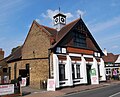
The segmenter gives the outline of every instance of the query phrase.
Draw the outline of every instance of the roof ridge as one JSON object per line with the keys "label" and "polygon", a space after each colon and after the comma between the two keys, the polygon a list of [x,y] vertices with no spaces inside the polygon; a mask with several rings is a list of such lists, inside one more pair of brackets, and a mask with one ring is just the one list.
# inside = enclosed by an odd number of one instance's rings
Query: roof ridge
{"label": "roof ridge", "polygon": [[79,18],[77,19],[76,19],[71,22],[70,22],[63,27],[59,32],[64,28],[69,25],[81,19]]}
{"label": "roof ridge", "polygon": [[47,27],[49,26],[39,24],[36,20],[32,21],[34,22],[39,26],[45,27],[55,30],[57,30],[51,27]]}
{"label": "roof ridge", "polygon": [[[67,30],[67,32],[65,32],[60,38],[58,38],[57,42],[53,45],[50,47],[50,49],[54,47],[61,41],[62,38],[72,29],[73,26],[81,19],[79,18],[67,24],[67,25],[65,25],[58,33],[60,33],[65,27],[70,26],[69,29]],[[72,24],[72,25],[71,24]],[[71,25],[71,26],[70,25]]]}
{"label": "roof ridge", "polygon": [[57,30],[54,28],[43,25],[40,26],[45,27],[46,27],[50,29]]}

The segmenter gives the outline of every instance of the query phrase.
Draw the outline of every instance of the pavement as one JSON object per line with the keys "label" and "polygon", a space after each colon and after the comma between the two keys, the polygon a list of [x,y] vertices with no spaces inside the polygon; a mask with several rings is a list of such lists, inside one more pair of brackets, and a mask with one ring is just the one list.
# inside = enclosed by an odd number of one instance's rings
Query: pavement
{"label": "pavement", "polygon": [[80,92],[82,91],[94,89],[107,86],[115,84],[120,84],[120,81],[110,80],[112,81],[103,82],[97,85],[82,85],[71,87],[64,88],[54,91],[49,91],[43,90],[35,89],[28,87],[26,87],[22,88],[23,94],[24,97],[58,97],[73,93]]}

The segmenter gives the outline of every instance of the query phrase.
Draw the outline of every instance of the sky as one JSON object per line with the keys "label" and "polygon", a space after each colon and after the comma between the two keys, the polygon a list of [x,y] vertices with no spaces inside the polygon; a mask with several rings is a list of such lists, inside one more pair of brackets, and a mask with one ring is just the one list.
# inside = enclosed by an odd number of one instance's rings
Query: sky
{"label": "sky", "polygon": [[102,50],[106,48],[109,53],[120,54],[120,0],[0,0],[0,48],[2,48],[5,52],[5,56],[8,56],[11,52],[12,48],[22,45],[27,35],[33,20],[36,20],[39,24],[44,25],[51,27],[53,27],[53,19],[52,17],[59,12],[58,10],[60,6],[61,12],[63,12],[67,17],[67,23],[68,23],[80,17],[80,15],[91,33],[95,39]]}

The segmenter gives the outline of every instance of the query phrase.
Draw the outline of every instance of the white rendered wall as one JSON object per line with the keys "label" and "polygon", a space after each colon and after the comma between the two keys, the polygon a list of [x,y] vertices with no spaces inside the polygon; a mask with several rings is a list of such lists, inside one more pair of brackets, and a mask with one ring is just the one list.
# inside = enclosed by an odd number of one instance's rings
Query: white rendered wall
{"label": "white rendered wall", "polygon": [[120,63],[120,54],[115,62],[116,63]]}
{"label": "white rendered wall", "polygon": [[[86,63],[87,63],[84,57],[91,58],[93,58],[93,62],[90,62],[91,65],[92,63],[91,68],[91,69],[95,68],[96,72],[96,75],[91,77],[91,84],[99,84],[98,69],[98,65],[97,60],[92,56],[87,55],[89,56],[82,56],[79,54],[70,54],[66,56],[68,58],[64,61],[65,65],[65,79],[68,79],[64,81],[63,82],[65,82],[65,84],[61,85],[59,85],[61,84],[59,83],[63,81],[60,81],[59,80],[59,61],[57,55],[58,54],[53,54],[53,71],[55,72],[53,72],[56,85],[56,88],[59,88],[61,86],[71,86],[73,85],[72,72],[72,61],[70,57],[70,56],[74,56],[81,57],[81,61],[78,62],[78,61],[75,62],[80,64],[80,77],[83,79],[77,79],[75,80],[80,80],[80,82],[74,84],[86,84],[87,82],[87,74]],[[101,81],[105,81],[106,80],[105,71],[104,62],[102,58],[100,60],[100,76],[102,76],[101,79]],[[97,78],[97,81],[95,82],[93,82],[92,78],[95,77]],[[89,65],[89,62],[88,63]]]}
{"label": "white rendered wall", "polygon": [[67,56],[67,59],[65,71],[66,71],[66,76],[68,80],[67,82],[67,86],[72,86],[73,85],[72,74],[72,63],[70,58],[68,54]]}
{"label": "white rendered wall", "polygon": [[[98,66],[97,61],[93,56],[93,66],[92,64],[91,69],[94,69],[94,67],[96,71],[96,75],[92,76],[91,77],[91,84],[99,84],[98,69]],[[96,79],[94,82],[95,77]]]}
{"label": "white rendered wall", "polygon": [[82,76],[83,80],[82,78],[80,83],[87,83],[87,76],[86,63],[85,58],[82,56],[81,58],[82,60],[80,68],[81,78]]}
{"label": "white rendered wall", "polygon": [[53,54],[53,65],[54,77],[55,82],[56,86],[56,88],[59,88],[59,68],[58,63],[59,65],[58,61],[59,62],[56,54]]}
{"label": "white rendered wall", "polygon": [[100,74],[101,78],[100,81],[106,81],[106,73],[105,66],[104,62],[102,58],[100,58]]}

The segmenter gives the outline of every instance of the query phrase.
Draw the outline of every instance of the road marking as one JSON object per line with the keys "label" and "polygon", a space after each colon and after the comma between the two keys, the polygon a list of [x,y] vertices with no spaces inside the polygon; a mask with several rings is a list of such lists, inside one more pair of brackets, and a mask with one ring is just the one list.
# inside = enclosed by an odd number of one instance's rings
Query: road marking
{"label": "road marking", "polygon": [[120,92],[116,93],[108,97],[113,97],[119,94],[120,94]]}

